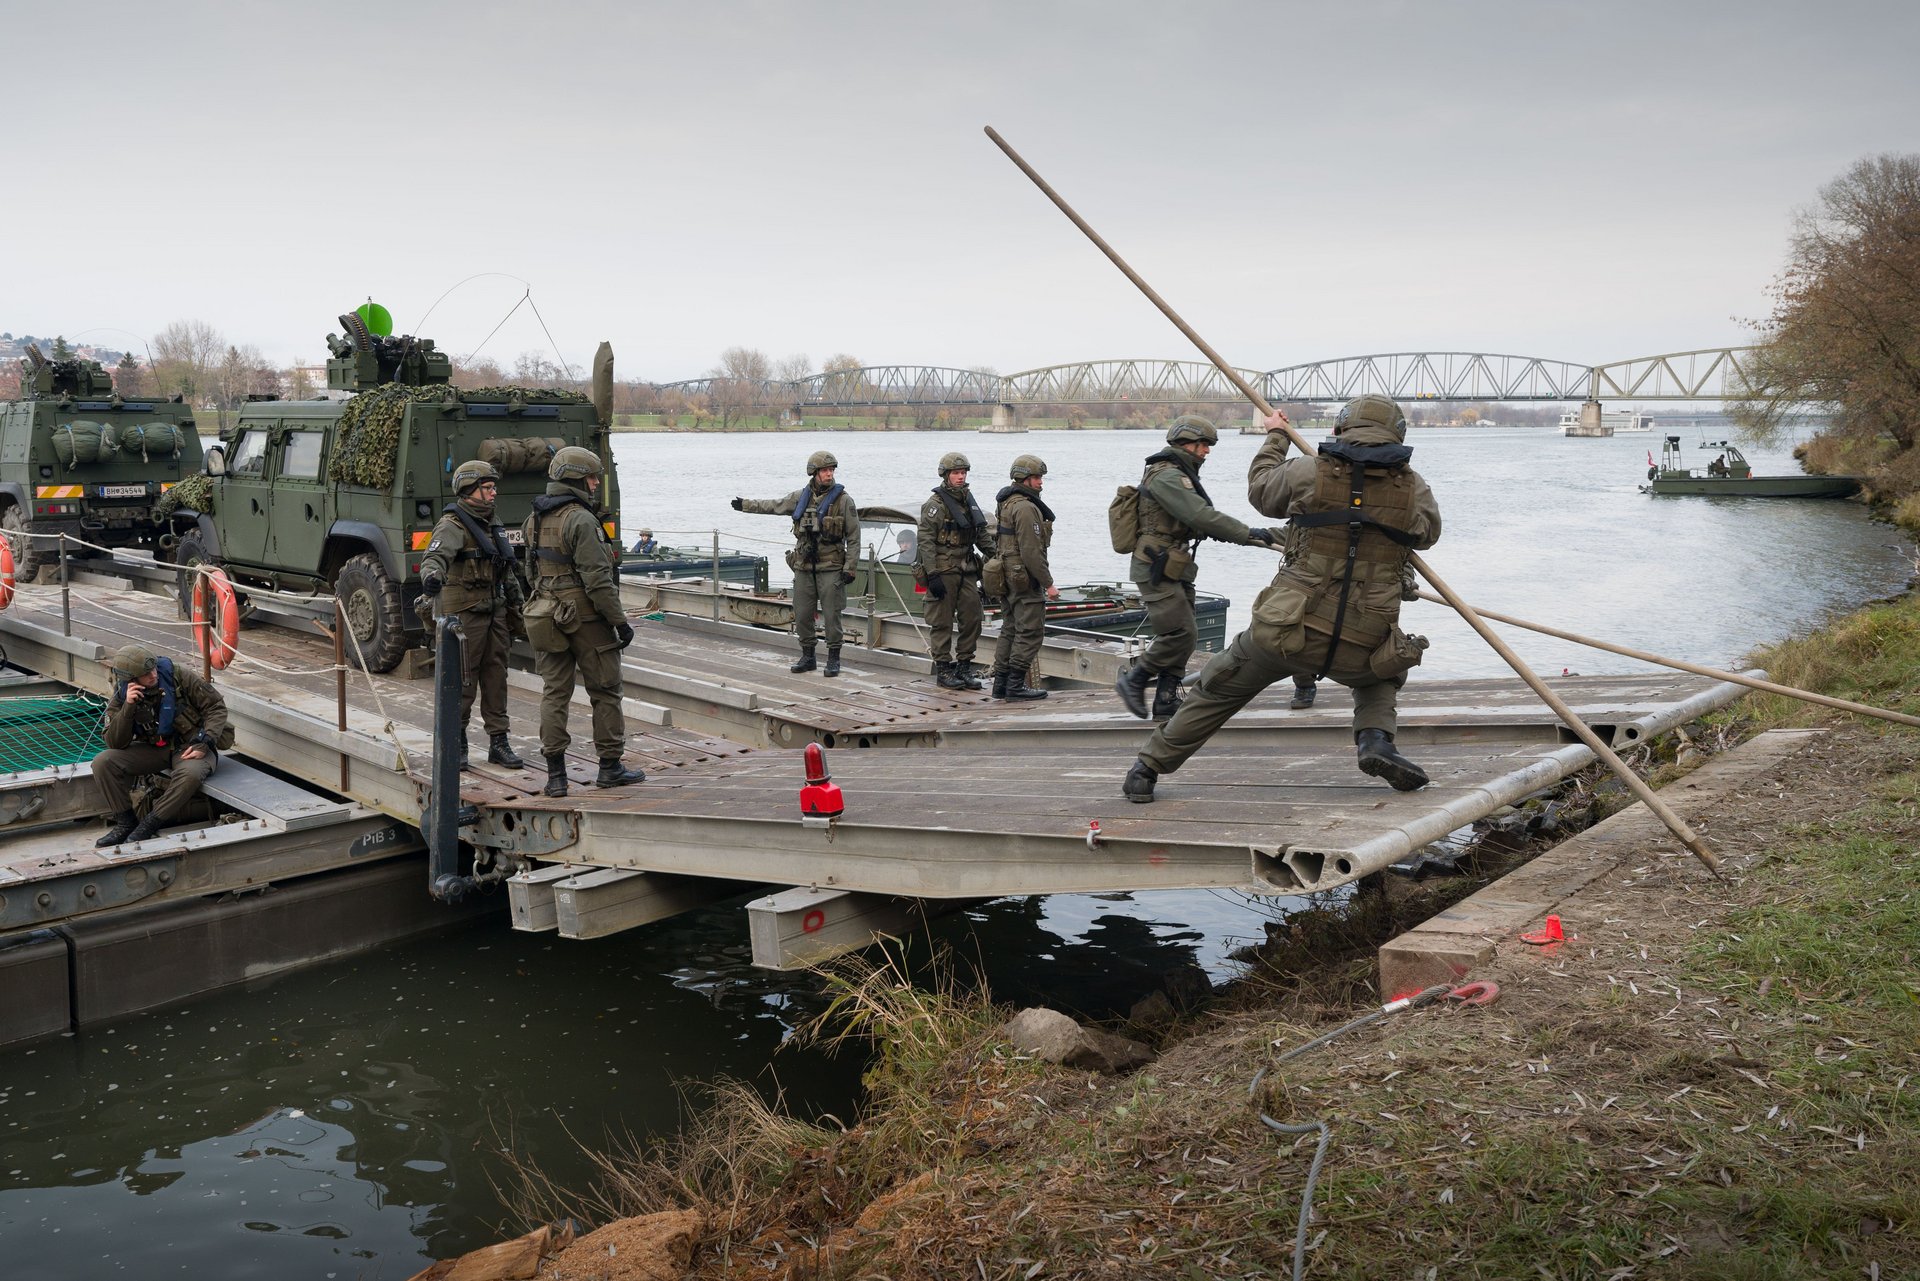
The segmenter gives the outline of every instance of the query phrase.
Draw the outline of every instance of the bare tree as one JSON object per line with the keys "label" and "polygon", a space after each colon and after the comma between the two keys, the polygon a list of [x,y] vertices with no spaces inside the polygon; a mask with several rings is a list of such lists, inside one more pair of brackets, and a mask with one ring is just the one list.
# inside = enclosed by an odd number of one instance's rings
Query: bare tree
{"label": "bare tree", "polygon": [[138,360],[130,353],[124,353],[113,372],[115,392],[125,397],[142,395],[145,382],[145,371]]}
{"label": "bare tree", "polygon": [[450,380],[455,387],[466,389],[503,386],[509,380],[498,362],[490,358],[468,358],[452,358]]}
{"label": "bare tree", "polygon": [[206,322],[198,320],[177,320],[168,324],[151,342],[155,391],[162,395],[179,394],[190,404],[203,404],[214,392],[214,373],[226,351],[227,343],[221,334]]}
{"label": "bare tree", "polygon": [[768,383],[773,371],[772,361],[765,353],[755,349],[735,346],[727,349],[721,355],[719,365],[710,371],[712,411],[719,417],[721,430],[727,430],[735,419],[747,414],[767,412]]}

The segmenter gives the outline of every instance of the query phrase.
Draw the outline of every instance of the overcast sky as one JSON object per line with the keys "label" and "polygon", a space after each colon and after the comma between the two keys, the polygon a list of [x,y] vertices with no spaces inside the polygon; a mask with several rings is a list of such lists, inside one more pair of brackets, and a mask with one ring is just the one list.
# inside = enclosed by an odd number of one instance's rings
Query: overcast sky
{"label": "overcast sky", "polygon": [[[370,295],[447,350],[471,353],[524,290],[501,275],[472,280],[419,319],[447,288],[478,272],[522,277],[568,360],[612,340],[622,377],[667,380],[704,374],[730,344],[810,357],[1018,369],[1088,358],[1193,356],[1186,343],[981,134],[992,123],[1232,362],[1255,369],[1369,351],[1473,350],[1597,361],[1742,341],[1741,319],[1764,314],[1793,210],[1861,155],[1920,150],[1920,4],[1850,2],[1186,3],[651,3],[210,3],[194,0],[72,7],[4,0],[10,133],[0,217],[0,331],[150,335],[171,319],[201,318],[279,361],[318,360],[334,317]],[[503,362],[547,342],[524,307],[485,347]]]}

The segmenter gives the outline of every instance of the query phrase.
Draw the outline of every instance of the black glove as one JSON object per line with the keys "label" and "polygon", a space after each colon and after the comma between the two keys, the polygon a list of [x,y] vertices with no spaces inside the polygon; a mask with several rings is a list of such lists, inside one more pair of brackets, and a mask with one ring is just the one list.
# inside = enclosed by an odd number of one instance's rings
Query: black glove
{"label": "black glove", "polygon": [[423,577],[422,584],[423,595],[431,596],[437,596],[443,588],[443,580],[438,574],[429,574]]}
{"label": "black glove", "polygon": [[1262,528],[1257,527],[1249,529],[1249,539],[1254,543],[1270,547],[1276,547],[1281,544],[1283,537],[1283,530],[1276,528]]}
{"label": "black glove", "polygon": [[842,581],[844,585],[850,585],[854,583],[858,576],[856,572],[852,571],[842,571]]}
{"label": "black glove", "polygon": [[730,503],[731,508],[736,511],[742,511],[744,506],[744,499],[740,497],[734,497]]}
{"label": "black glove", "polygon": [[635,636],[635,632],[631,624],[623,620],[615,625],[614,631],[620,648],[624,649],[630,646]]}
{"label": "black glove", "polygon": [[935,574],[926,576],[926,592],[930,599],[938,601],[944,600],[946,593],[942,575]]}

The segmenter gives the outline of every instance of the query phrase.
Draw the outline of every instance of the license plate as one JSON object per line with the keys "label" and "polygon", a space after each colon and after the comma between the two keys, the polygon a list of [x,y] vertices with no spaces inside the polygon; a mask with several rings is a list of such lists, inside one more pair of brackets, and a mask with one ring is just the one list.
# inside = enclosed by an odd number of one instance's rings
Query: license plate
{"label": "license plate", "polygon": [[519,528],[510,528],[505,531],[506,541],[511,545],[517,547],[524,546],[524,531]]}
{"label": "license plate", "polygon": [[100,498],[144,498],[147,494],[147,488],[145,484],[122,484],[118,485],[102,485],[98,487],[97,493]]}

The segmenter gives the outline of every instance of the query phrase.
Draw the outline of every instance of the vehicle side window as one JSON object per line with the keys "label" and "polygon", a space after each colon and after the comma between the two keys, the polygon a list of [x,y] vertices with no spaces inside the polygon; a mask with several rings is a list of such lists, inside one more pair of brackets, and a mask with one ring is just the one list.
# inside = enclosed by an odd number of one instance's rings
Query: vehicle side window
{"label": "vehicle side window", "polygon": [[319,478],[322,447],[322,433],[310,431],[299,431],[288,434],[279,475],[285,478],[311,480]]}
{"label": "vehicle side window", "polygon": [[242,432],[237,442],[233,445],[227,466],[228,475],[258,477],[264,475],[267,452],[268,433],[262,428],[250,428]]}

